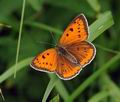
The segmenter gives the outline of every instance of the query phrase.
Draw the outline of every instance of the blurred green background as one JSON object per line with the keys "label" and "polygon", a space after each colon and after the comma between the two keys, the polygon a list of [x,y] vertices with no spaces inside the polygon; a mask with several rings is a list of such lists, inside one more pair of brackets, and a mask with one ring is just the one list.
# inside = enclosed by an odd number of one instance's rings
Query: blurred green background
{"label": "blurred green background", "polygon": [[[60,102],[64,101],[69,102],[120,102],[120,41],[120,0],[26,0],[26,4],[25,8],[23,29],[22,34],[20,49],[19,57],[19,61],[23,61],[27,66],[20,64],[21,70],[17,71],[16,78],[13,78],[13,70],[11,71],[11,67],[15,64],[17,44],[18,40],[19,28],[21,16],[22,6],[23,0],[0,0],[0,88],[5,98],[6,102],[41,102],[45,93],[45,92],[49,94],[48,90],[52,89],[49,96],[45,96],[47,101],[56,102]],[[30,62],[25,62],[24,59],[30,58],[36,56],[40,52],[53,46],[51,46],[44,44],[40,44],[40,42],[49,42],[50,44],[54,43],[49,31],[53,31],[56,39],[60,37],[61,33],[66,27],[72,19],[80,13],[84,13],[88,21],[89,25],[94,25],[90,27],[90,32],[96,32],[91,36],[97,36],[93,40],[93,45],[94,43],[97,49],[97,53],[96,57],[93,62],[89,65],[75,78],[69,81],[64,81],[60,80],[54,76],[47,75],[46,73],[36,71],[29,66]],[[114,21],[114,25],[107,22],[106,23],[107,28],[104,29],[104,25],[102,30],[106,32],[99,32],[98,30],[94,31],[94,29],[101,22],[96,22],[96,25],[93,24],[99,17],[103,17],[104,22],[104,16],[106,12],[111,12],[109,16],[113,16],[113,20],[111,17],[111,21],[115,20]],[[0,102],[3,101],[2,97],[1,95]],[[100,36],[98,38],[98,32]],[[4,80],[3,76],[6,77]],[[8,73],[5,72],[8,71]]]}

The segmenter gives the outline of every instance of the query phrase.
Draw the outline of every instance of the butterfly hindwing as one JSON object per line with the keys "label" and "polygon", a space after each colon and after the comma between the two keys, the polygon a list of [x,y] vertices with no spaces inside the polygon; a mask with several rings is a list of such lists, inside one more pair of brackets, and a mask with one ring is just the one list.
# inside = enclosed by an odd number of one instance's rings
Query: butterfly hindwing
{"label": "butterfly hindwing", "polygon": [[56,70],[56,74],[62,79],[66,80],[70,80],[71,79],[77,75],[78,75],[81,69],[80,66],[76,65],[72,63],[64,57],[60,55],[58,57],[59,62],[58,60],[58,62]]}
{"label": "butterfly hindwing", "polygon": [[65,30],[61,38],[60,39],[60,43],[59,41],[60,44],[65,46],[66,45],[71,44],[75,42],[80,42],[86,40],[88,37],[88,24],[86,19],[84,15],[82,14],[78,16],[77,16],[69,25]]}
{"label": "butterfly hindwing", "polygon": [[37,70],[50,72],[54,72],[56,68],[57,64],[57,54],[56,49],[50,48],[52,49],[49,49],[40,54],[37,55],[33,60],[31,65],[32,67],[33,68]]}
{"label": "butterfly hindwing", "polygon": [[85,41],[81,41],[83,42],[78,42],[71,45],[67,46],[67,50],[72,54],[74,55],[76,59],[78,59],[81,66],[85,66],[86,65],[92,61],[96,53],[96,50],[93,44],[89,42]]}

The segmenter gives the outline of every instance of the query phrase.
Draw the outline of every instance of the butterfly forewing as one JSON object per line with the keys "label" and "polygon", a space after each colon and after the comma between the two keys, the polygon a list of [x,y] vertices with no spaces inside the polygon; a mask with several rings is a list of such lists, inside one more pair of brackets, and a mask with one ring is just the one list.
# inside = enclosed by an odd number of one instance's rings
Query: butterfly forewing
{"label": "butterfly forewing", "polygon": [[86,40],[87,40],[88,36],[88,24],[86,19],[84,15],[82,14],[78,16],[69,24],[69,25],[65,30],[61,38],[60,39],[60,43],[59,41],[60,44],[65,46],[66,45],[71,44],[75,42],[80,42]]}
{"label": "butterfly forewing", "polygon": [[40,54],[37,55],[33,60],[31,65],[34,69],[42,71],[54,72],[56,68],[57,64],[57,54],[56,49],[50,48],[52,49],[49,49]]}

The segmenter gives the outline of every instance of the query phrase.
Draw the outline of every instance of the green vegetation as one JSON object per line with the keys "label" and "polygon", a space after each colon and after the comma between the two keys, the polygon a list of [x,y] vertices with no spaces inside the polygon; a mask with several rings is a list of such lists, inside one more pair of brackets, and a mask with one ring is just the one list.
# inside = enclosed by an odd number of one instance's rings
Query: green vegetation
{"label": "green vegetation", "polygon": [[[120,98],[120,68],[120,41],[119,37],[120,29],[120,16],[119,18],[120,7],[119,9],[120,1],[118,0],[113,1],[109,0],[104,1],[100,0],[58,0],[11,0],[1,0],[0,3],[0,57],[0,96],[1,94],[0,102],[4,101],[9,102],[44,102],[48,101],[53,102],[62,102],[60,101],[69,102],[119,102]],[[51,36],[50,32],[54,33],[55,40],[58,40],[65,28],[69,23],[72,19],[80,13],[84,13],[88,21],[90,34],[88,41],[92,42],[96,46],[97,50],[97,54],[95,58],[92,63],[84,68],[79,75],[75,78],[69,81],[65,81],[61,80],[54,74],[49,74],[37,71],[33,69],[29,66],[34,56],[44,50],[53,47],[50,45],[44,44],[40,42],[46,42],[51,44],[55,43],[53,38]]]}

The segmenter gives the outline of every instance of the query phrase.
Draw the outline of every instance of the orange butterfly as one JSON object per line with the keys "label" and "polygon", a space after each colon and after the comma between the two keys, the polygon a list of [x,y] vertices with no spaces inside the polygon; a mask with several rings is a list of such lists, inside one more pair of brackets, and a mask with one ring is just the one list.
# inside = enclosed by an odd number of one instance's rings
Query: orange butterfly
{"label": "orange butterfly", "polygon": [[71,22],[64,32],[59,42],[55,48],[51,48],[47,50],[42,53],[38,54],[33,60],[30,66],[36,70],[46,72],[53,72],[57,74],[59,78],[63,79],[64,80],[69,80],[73,78],[79,74],[83,67],[84,67],[91,62],[94,58],[96,53],[96,49],[93,44],[87,41],[89,33],[88,24],[86,18],[83,14],[80,14]]}

